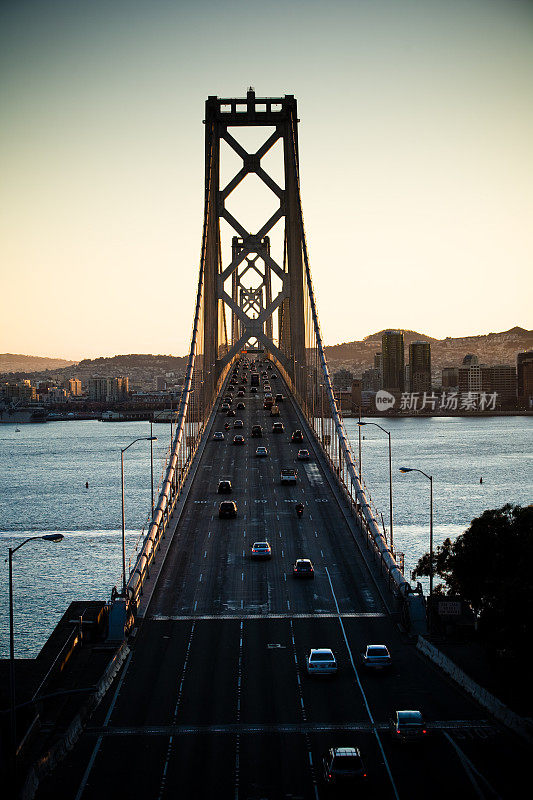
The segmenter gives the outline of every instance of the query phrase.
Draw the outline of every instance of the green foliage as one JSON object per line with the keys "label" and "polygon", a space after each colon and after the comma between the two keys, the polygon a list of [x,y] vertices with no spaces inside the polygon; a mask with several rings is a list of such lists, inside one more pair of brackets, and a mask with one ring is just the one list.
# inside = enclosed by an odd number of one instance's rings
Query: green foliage
{"label": "green foliage", "polygon": [[[479,616],[479,628],[485,638],[498,646],[514,646],[530,638],[533,628],[533,506],[525,507],[506,505],[500,509],[488,510],[472,521],[469,528],[453,542],[447,538],[434,554],[433,565],[434,576],[442,578],[444,583],[440,590],[452,595],[460,595],[470,603]],[[430,576],[430,555],[426,553],[419,561],[413,577]]]}

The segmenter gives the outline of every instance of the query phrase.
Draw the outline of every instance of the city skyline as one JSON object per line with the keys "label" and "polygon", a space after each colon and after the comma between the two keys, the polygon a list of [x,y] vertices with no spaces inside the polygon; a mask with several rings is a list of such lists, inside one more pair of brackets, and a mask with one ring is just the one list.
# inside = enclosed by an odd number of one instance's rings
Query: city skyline
{"label": "city skyline", "polygon": [[[360,339],[370,330],[394,328],[399,320],[433,338],[531,326],[529,306],[533,154],[530,145],[533,136],[531,8],[527,3],[477,2],[375,3],[369,6],[337,0],[325,8],[311,1],[293,3],[289,12],[279,4],[185,2],[174,8],[163,2],[69,3],[59,0],[32,6],[7,2],[1,10],[5,163],[3,189],[2,255],[5,308],[2,315],[1,351],[78,359],[123,352],[187,353],[197,277],[203,210],[203,112],[207,95],[244,96],[250,83],[260,97],[294,94],[298,102],[303,212],[319,311],[326,344]],[[257,28],[268,30],[270,59],[257,60]],[[243,203],[264,201],[252,193]]]}

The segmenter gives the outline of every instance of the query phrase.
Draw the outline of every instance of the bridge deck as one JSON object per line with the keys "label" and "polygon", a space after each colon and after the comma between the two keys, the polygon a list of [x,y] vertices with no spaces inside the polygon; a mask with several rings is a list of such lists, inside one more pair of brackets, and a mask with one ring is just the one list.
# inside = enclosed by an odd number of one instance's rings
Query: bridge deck
{"label": "bridge deck", "polygon": [[[68,760],[41,788],[38,797],[100,798],[116,795],[147,798],[324,798],[320,759],[330,745],[359,745],[368,771],[369,797],[420,797],[479,796],[473,783],[487,787],[468,764],[472,762],[503,797],[519,782],[523,749],[498,727],[486,721],[480,709],[433,669],[403,637],[389,614],[364,563],[319,460],[295,462],[298,446],[290,443],[290,432],[301,425],[290,399],[279,405],[285,433],[271,434],[272,420],[263,409],[261,392],[254,397],[247,390],[243,414],[245,446],[233,446],[233,428],[222,442],[208,440],[174,540],[170,547],[149,606],[120,679]],[[395,747],[387,730],[387,719],[398,708],[421,708],[434,723],[426,741],[414,747]],[[395,661],[390,675],[362,675],[358,657],[366,643],[387,643]],[[305,659],[310,647],[332,647],[338,659],[339,675],[326,682],[306,676]],[[218,479],[230,477],[240,515],[234,520],[218,520]],[[298,557],[311,557],[317,574],[312,582],[291,579],[292,563]],[[251,542],[267,538],[274,552],[271,561],[254,563],[249,558]],[[282,466],[298,466],[297,486],[280,486],[279,473]],[[261,423],[266,433],[261,440],[248,437],[253,423]],[[304,518],[296,519],[294,501],[305,502]],[[212,430],[222,430],[227,417],[218,412]],[[255,458],[257,445],[269,447],[269,458]]]}

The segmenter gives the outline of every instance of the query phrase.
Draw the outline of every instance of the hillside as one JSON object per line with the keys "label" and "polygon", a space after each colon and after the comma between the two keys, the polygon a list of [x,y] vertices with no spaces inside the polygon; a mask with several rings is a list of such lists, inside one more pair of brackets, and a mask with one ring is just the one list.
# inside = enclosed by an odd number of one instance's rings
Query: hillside
{"label": "hillside", "polygon": [[[408,347],[411,342],[419,340],[431,342],[432,371],[438,377],[443,366],[459,366],[465,355],[470,353],[478,356],[481,364],[516,364],[516,354],[533,348],[533,331],[515,327],[508,331],[475,336],[453,338],[449,337],[439,340],[411,330],[403,330],[405,347],[405,361],[408,362]],[[326,347],[326,355],[332,372],[342,367],[351,370],[355,376],[360,376],[363,371],[373,366],[374,354],[381,350],[381,339],[383,330],[359,340]]]}
{"label": "hillside", "polygon": [[51,358],[5,353],[0,355],[0,373],[23,372],[31,372],[47,370],[53,370],[68,367],[78,362],[57,358]]}
{"label": "hillside", "polygon": [[[85,359],[79,362],[63,362],[61,368],[53,369],[21,370],[15,373],[1,376],[4,380],[11,380],[15,381],[27,378],[31,379],[34,383],[40,380],[52,381],[62,383],[70,378],[79,378],[84,386],[87,386],[89,378],[95,376],[109,377],[122,376],[129,377],[131,386],[143,388],[153,388],[153,383],[156,377],[171,373],[177,376],[182,375],[186,366],[187,356],[179,357],[163,355],[137,354],[131,354],[93,359]],[[70,363],[72,366],[64,366]]]}

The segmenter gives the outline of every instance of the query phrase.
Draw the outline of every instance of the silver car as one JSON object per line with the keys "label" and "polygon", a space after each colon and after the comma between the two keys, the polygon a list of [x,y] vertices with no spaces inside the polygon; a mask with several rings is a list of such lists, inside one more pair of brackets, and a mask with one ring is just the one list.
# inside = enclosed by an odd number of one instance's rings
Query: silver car
{"label": "silver car", "polygon": [[332,650],[327,648],[321,648],[317,649],[311,649],[307,659],[307,670],[310,675],[334,675],[337,671],[337,663]]}

